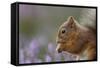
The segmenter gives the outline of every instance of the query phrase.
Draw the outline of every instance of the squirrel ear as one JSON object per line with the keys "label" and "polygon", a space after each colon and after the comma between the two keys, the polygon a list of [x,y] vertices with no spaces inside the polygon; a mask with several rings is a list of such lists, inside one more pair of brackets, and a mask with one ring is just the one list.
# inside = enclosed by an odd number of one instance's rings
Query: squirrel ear
{"label": "squirrel ear", "polygon": [[75,21],[74,17],[70,16],[68,19],[68,24],[71,28],[75,26]]}
{"label": "squirrel ear", "polygon": [[68,19],[69,22],[74,22],[74,17],[72,16],[71,15]]}

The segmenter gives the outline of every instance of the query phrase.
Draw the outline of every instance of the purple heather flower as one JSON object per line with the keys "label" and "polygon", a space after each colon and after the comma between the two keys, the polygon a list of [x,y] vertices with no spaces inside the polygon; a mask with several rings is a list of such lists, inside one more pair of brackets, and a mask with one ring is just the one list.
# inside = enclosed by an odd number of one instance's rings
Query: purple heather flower
{"label": "purple heather flower", "polygon": [[25,63],[33,63],[28,59],[27,60],[26,58]]}
{"label": "purple heather flower", "polygon": [[45,58],[45,62],[51,62],[52,60],[52,58],[48,55],[46,55]]}
{"label": "purple heather flower", "polygon": [[55,52],[55,48],[53,44],[51,43],[49,43],[48,46],[48,51],[51,55],[52,54]]}
{"label": "purple heather flower", "polygon": [[24,63],[24,57],[23,50],[21,48],[19,51],[19,63],[22,64]]}
{"label": "purple heather flower", "polygon": [[29,51],[32,55],[33,53],[33,56],[36,56],[39,52],[40,48],[39,50],[39,44],[37,40],[33,39],[29,45]]}

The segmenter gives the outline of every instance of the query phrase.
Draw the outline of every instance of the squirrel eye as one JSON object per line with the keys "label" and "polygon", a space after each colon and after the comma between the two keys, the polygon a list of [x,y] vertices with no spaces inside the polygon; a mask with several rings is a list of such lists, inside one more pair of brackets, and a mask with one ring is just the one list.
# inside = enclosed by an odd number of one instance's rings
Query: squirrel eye
{"label": "squirrel eye", "polygon": [[61,32],[63,34],[66,32],[64,28]]}

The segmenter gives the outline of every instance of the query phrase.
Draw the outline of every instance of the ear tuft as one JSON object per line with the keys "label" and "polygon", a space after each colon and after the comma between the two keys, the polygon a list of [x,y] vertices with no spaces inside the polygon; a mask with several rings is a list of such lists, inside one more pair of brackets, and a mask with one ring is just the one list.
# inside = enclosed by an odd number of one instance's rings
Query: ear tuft
{"label": "ear tuft", "polygon": [[72,16],[71,15],[68,19],[69,22],[74,22],[74,17]]}
{"label": "ear tuft", "polygon": [[68,19],[69,26],[74,27],[75,25],[75,20],[73,16],[70,16]]}

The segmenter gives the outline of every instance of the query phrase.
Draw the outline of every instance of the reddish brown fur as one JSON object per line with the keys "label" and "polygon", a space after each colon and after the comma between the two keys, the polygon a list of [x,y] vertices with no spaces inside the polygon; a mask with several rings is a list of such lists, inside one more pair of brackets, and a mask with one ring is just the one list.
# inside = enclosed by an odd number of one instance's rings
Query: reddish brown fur
{"label": "reddish brown fur", "polygon": [[[85,27],[84,27],[77,23],[73,17],[69,17],[69,19],[63,24],[61,26],[58,31],[57,41],[57,45],[58,44],[61,46],[57,47],[58,52],[66,51],[72,54],[80,56],[80,59],[82,55],[86,55],[84,56],[88,58],[83,60],[91,60],[96,59],[96,38],[95,33],[94,33],[89,29]],[[62,31],[63,30],[67,31],[63,34]]]}

